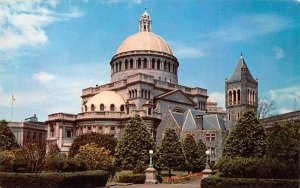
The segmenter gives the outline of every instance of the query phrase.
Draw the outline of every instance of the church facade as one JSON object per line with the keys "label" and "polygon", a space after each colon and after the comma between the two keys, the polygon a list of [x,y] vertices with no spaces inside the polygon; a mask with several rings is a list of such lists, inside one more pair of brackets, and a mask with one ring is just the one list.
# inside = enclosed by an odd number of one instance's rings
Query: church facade
{"label": "church facade", "polygon": [[[48,128],[47,139],[48,144],[56,143],[62,152],[67,153],[73,141],[78,135],[93,132],[108,134],[113,134],[117,139],[121,138],[126,124],[135,114],[141,115],[156,142],[159,145],[164,135],[164,130],[170,127],[176,130],[182,140],[186,134],[192,134],[196,140],[202,139],[210,150],[212,155],[211,159],[215,161],[221,156],[225,140],[228,133],[225,118],[225,112],[218,108],[216,103],[212,102],[210,110],[207,109],[208,98],[207,89],[199,87],[189,87],[178,84],[178,74],[179,62],[168,43],[161,37],[151,32],[151,19],[149,14],[145,11],[139,19],[139,31],[135,34],[130,36],[123,41],[110,61],[111,73],[111,82],[107,84],[86,88],[82,90],[82,97],[81,112],[77,114],[55,113],[48,116],[47,124]],[[217,110],[217,114],[212,112]]]}

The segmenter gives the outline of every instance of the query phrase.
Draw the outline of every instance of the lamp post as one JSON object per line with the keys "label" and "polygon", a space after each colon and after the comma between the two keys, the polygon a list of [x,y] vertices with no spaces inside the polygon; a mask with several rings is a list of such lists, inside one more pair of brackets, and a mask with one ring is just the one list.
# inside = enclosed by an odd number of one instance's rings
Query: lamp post
{"label": "lamp post", "polygon": [[206,162],[205,169],[210,169],[209,162],[208,164],[208,159],[210,152],[208,149],[206,152],[207,159],[206,157]]}
{"label": "lamp post", "polygon": [[153,150],[149,150],[150,158],[150,162],[149,167],[153,167],[152,156],[153,158]]}
{"label": "lamp post", "polygon": [[157,172],[155,168],[153,167],[153,163],[152,159],[153,155],[153,150],[149,150],[150,158],[150,162],[147,169],[145,170],[146,174],[146,179],[145,183],[154,184],[158,183],[157,179],[156,175],[157,177]]}

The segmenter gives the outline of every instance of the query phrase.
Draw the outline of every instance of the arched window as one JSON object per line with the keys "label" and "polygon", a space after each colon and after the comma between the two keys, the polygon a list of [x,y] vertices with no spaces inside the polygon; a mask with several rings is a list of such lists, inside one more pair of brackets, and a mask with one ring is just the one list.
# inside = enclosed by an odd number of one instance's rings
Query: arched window
{"label": "arched window", "polygon": [[128,60],[126,58],[125,63],[125,70],[129,69],[128,68]]}
{"label": "arched window", "polygon": [[130,69],[133,69],[133,59],[130,59]]}
{"label": "arched window", "polygon": [[155,59],[153,57],[152,62],[152,69],[155,69]]}
{"label": "arched window", "polygon": [[88,108],[86,104],[85,107],[85,112],[87,112]]}
{"label": "arched window", "polygon": [[167,63],[168,62],[164,61],[164,71],[168,70],[167,69]]}
{"label": "arched window", "polygon": [[157,61],[157,69],[160,70],[160,63],[161,63],[159,58]]}
{"label": "arched window", "polygon": [[112,64],[112,68],[110,69],[112,69],[112,73],[114,73],[114,64]]}
{"label": "arched window", "polygon": [[104,111],[104,104],[100,104],[100,111]]}
{"label": "arched window", "polygon": [[120,107],[120,111],[123,112],[124,110],[124,105],[121,105]]}
{"label": "arched window", "polygon": [[234,89],[233,94],[233,101],[236,102],[236,91]]}
{"label": "arched window", "polygon": [[95,110],[95,105],[93,103],[91,106],[91,111],[94,112]]}
{"label": "arched window", "polygon": [[170,67],[170,62],[168,62],[168,72],[171,72]]}
{"label": "arched window", "polygon": [[148,115],[151,115],[152,113],[152,108],[149,107],[148,110]]}
{"label": "arched window", "polygon": [[229,91],[229,95],[227,96],[230,98],[228,98],[230,105],[232,102],[232,91]]}
{"label": "arched window", "polygon": [[150,91],[148,91],[148,98],[150,98]]}
{"label": "arched window", "polygon": [[138,61],[138,69],[142,68],[141,67],[141,59],[139,57],[137,63]]}
{"label": "arched window", "polygon": [[110,106],[110,111],[115,111],[115,106],[116,105],[112,104]]}
{"label": "arched window", "polygon": [[144,97],[144,90],[142,88],[141,93],[141,97]]}
{"label": "arched window", "polygon": [[143,68],[146,69],[147,67],[147,59],[145,57],[143,60]]}
{"label": "arched window", "polygon": [[129,91],[129,98],[132,98],[131,93],[131,91]]}
{"label": "arched window", "polygon": [[135,89],[134,92],[134,97],[137,97],[137,89]]}
{"label": "arched window", "polygon": [[240,102],[240,90],[238,88],[237,93],[237,101]]}

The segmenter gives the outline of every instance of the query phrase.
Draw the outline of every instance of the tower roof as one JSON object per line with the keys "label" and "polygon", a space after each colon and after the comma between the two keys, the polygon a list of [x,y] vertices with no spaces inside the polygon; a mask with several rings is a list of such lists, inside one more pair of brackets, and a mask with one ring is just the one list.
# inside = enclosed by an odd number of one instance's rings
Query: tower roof
{"label": "tower roof", "polygon": [[239,60],[239,61],[231,77],[228,81],[232,82],[233,81],[241,81],[241,77],[242,73],[245,73],[246,74],[248,79],[252,81],[256,81],[255,80],[251,74],[244,59],[242,53]]}

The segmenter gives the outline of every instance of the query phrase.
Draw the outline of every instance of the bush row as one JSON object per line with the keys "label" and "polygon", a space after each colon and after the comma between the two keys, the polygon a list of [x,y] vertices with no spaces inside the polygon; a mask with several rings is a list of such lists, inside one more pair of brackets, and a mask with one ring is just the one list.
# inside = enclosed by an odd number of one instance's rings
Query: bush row
{"label": "bush row", "polygon": [[83,171],[87,170],[86,164],[83,162],[77,159],[73,158],[69,158],[65,156],[59,155],[56,156],[47,158],[46,161],[44,168],[44,170],[51,172],[70,172]]}
{"label": "bush row", "polygon": [[140,184],[144,184],[146,179],[146,178],[145,174],[123,174],[119,176],[118,181],[121,183],[129,183]]}
{"label": "bush row", "polygon": [[87,171],[83,172],[79,172],[57,173],[8,173],[0,172],[0,187],[7,188],[5,187],[11,188],[9,187],[20,188],[41,188],[39,187],[48,188],[53,188],[53,187],[57,188],[64,187],[62,188],[69,187],[78,187],[83,188],[98,187],[105,186],[107,182],[108,178],[108,173],[103,171]]}
{"label": "bush row", "polygon": [[172,178],[167,177],[163,177],[162,180],[163,183],[168,184],[176,184],[190,181],[194,180],[199,179],[202,177],[202,173],[193,173],[191,174],[178,176],[170,177]]}
{"label": "bush row", "polygon": [[265,179],[235,178],[228,178],[216,177],[212,176],[212,177],[205,178],[201,180],[201,188],[229,188],[227,187],[234,188],[299,188],[299,180],[295,179]]}
{"label": "bush row", "polygon": [[276,159],[262,158],[250,158],[240,157],[232,158],[228,157],[224,157],[219,160],[218,165],[221,177],[238,178],[266,178],[264,179],[273,178],[277,178],[294,179],[298,178],[298,172],[297,165],[293,164],[288,165]]}

